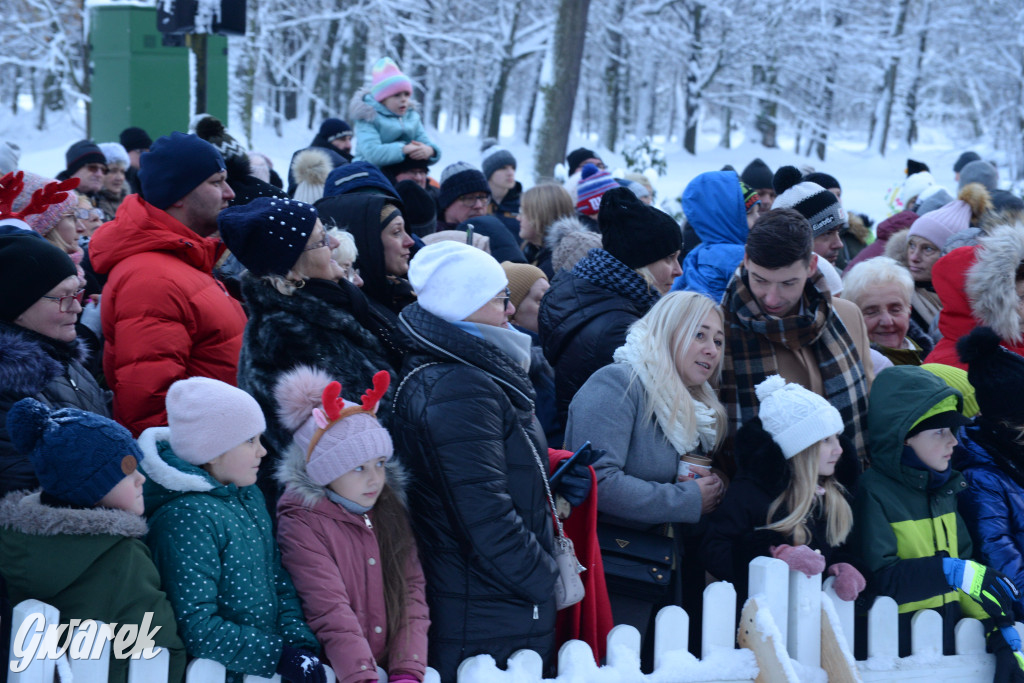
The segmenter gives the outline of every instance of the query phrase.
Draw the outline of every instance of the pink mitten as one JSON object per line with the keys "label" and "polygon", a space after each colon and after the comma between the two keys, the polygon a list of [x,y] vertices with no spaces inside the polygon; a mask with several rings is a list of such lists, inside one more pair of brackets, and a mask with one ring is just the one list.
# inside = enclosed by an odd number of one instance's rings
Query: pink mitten
{"label": "pink mitten", "polygon": [[389,676],[389,683],[420,683],[420,679],[417,678],[411,674],[397,674],[399,675]]}
{"label": "pink mitten", "polygon": [[823,556],[806,545],[794,546],[783,544],[778,546],[772,546],[770,550],[773,558],[783,560],[792,570],[801,572],[809,577],[821,573],[825,567],[825,560]]}
{"label": "pink mitten", "polygon": [[836,577],[833,587],[837,596],[844,601],[852,601],[856,599],[860,593],[866,586],[866,581],[861,573],[853,566],[847,563],[836,563],[829,568],[828,575]]}

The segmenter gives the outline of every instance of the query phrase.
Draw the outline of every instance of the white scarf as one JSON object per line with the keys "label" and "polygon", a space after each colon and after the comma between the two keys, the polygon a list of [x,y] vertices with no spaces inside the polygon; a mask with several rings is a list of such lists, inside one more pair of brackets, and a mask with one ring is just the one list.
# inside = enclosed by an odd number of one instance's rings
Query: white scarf
{"label": "white scarf", "polygon": [[666,437],[680,455],[694,452],[699,444],[705,454],[710,454],[716,443],[716,417],[713,410],[697,399],[693,399],[697,428],[695,433],[688,432],[681,422],[671,420],[672,409],[664,396],[656,395],[652,389],[653,383],[650,369],[642,356],[639,343],[640,331],[633,328],[627,335],[626,343],[612,354],[615,362],[628,364],[645,388],[646,400],[652,402],[654,415],[659,426]]}

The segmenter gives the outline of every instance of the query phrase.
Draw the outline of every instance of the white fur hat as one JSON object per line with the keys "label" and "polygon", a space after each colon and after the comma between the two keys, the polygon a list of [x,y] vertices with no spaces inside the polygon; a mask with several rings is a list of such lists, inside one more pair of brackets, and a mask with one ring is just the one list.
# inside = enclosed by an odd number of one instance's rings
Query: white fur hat
{"label": "white fur hat", "polygon": [[904,208],[909,208],[908,202],[916,197],[918,197],[928,188],[936,183],[934,178],[928,171],[922,171],[911,175],[906,178],[900,192],[900,200]]}
{"label": "white fur hat", "polygon": [[205,464],[249,439],[262,433],[266,428],[265,418],[257,401],[245,391],[215,379],[200,376],[174,382],[165,396],[171,447],[175,454],[183,460],[197,466]]}
{"label": "white fur hat", "polygon": [[785,458],[789,459],[817,442],[844,431],[844,423],[838,410],[822,397],[795,383],[787,383],[780,375],[772,375],[756,386],[756,394],[760,403],[759,416],[763,426],[780,448]]}
{"label": "white fur hat", "polygon": [[105,142],[98,145],[101,151],[107,160],[107,164],[120,163],[124,168],[128,168],[130,165],[129,155],[124,146],[116,142]]}
{"label": "white fur hat", "polygon": [[448,322],[461,321],[482,307],[508,285],[506,274],[497,261],[490,255],[474,247],[454,241],[442,241],[428,246],[417,252],[410,262],[408,277],[422,308]]}

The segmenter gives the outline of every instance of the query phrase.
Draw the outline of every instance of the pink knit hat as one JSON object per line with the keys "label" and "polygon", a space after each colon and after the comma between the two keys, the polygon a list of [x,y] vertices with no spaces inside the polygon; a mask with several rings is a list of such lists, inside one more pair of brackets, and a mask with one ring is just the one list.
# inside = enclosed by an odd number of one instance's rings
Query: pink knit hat
{"label": "pink knit hat", "polygon": [[969,184],[960,190],[958,199],[948,203],[940,208],[922,215],[914,221],[908,233],[908,237],[919,236],[930,241],[941,249],[952,235],[971,226],[972,220],[976,221],[991,205],[988,192],[979,184]]}
{"label": "pink knit hat", "polygon": [[[26,216],[22,219],[36,232],[43,236],[47,235],[60,221],[63,216],[76,210],[78,205],[77,195],[72,192],[64,192],[64,198],[45,207],[43,211]],[[24,172],[23,182],[24,186],[21,192],[14,200],[11,207],[14,212],[19,212],[29,205],[34,193],[48,185],[53,184],[51,191],[57,187],[58,181],[42,177],[29,172]],[[60,189],[72,189],[65,186],[72,185],[66,181],[60,184]],[[78,187],[76,182],[72,187]]]}
{"label": "pink knit hat", "polygon": [[249,439],[262,433],[266,428],[265,418],[259,405],[254,398],[244,391],[221,381],[203,377],[194,377],[172,383],[166,397],[166,402],[171,448],[179,458],[197,466],[205,464]]}
{"label": "pink knit hat", "polygon": [[396,64],[392,59],[386,57],[378,60],[372,67],[372,81],[370,93],[376,101],[382,102],[390,96],[403,92],[407,92],[411,94],[413,89],[411,80],[401,72]]}
{"label": "pink knit hat", "polygon": [[376,419],[377,406],[390,384],[390,374],[381,370],[373,376],[373,387],[364,393],[359,404],[341,399],[341,384],[336,381],[324,382],[329,378],[320,371],[304,366],[299,366],[280,378],[274,393],[279,405],[279,419],[286,428],[294,431],[294,442],[306,456],[306,472],[314,483],[324,487],[364,463],[379,457],[390,459],[393,454],[393,445],[389,434]]}

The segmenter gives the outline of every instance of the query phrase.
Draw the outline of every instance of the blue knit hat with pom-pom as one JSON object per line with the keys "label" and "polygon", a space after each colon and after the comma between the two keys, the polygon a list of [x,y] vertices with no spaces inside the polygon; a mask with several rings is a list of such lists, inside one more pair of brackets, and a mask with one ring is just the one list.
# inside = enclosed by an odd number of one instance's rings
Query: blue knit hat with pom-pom
{"label": "blue knit hat with pom-pom", "polygon": [[8,413],[6,425],[14,448],[29,457],[44,492],[64,502],[85,507],[93,507],[126,476],[134,471],[143,455],[128,430],[111,420],[96,414],[72,408],[51,411],[46,405],[32,398],[26,398],[15,403]]}

